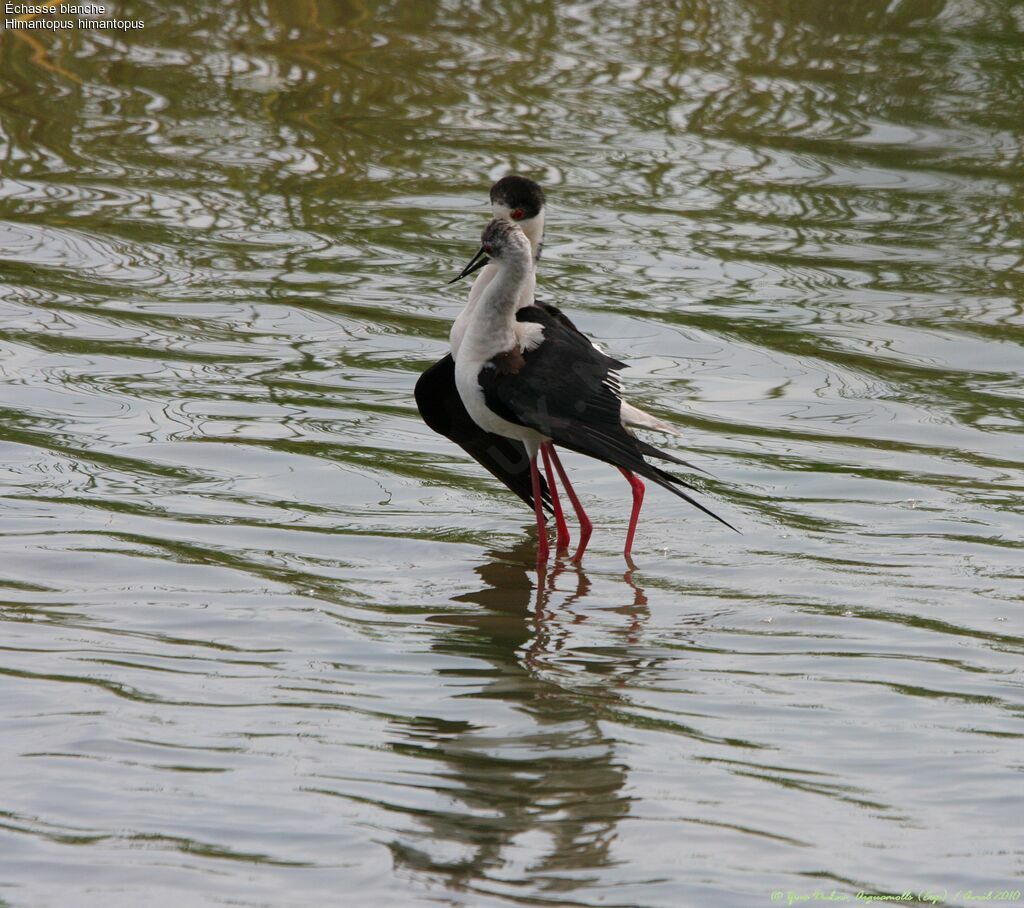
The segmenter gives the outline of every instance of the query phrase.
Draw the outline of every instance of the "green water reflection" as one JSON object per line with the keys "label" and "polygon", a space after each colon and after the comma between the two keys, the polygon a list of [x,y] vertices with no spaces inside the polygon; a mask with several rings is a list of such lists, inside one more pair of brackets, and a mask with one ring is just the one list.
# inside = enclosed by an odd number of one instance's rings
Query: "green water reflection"
{"label": "green water reflection", "polygon": [[[765,902],[773,891],[942,891],[947,904],[966,904],[962,890],[1018,889],[1022,630],[1024,242],[1024,6],[999,0],[852,0],[848,2],[251,2],[155,4],[118,0],[113,15],[146,21],[136,32],[5,30],[0,36],[0,629],[0,905],[146,904],[310,906],[357,893],[365,904],[737,905]],[[710,472],[701,493],[744,532],[738,538],[652,489],[628,576],[620,556],[629,503],[620,477],[598,464],[567,460],[597,528],[585,567],[535,574],[529,513],[415,414],[414,378],[441,355],[466,289],[444,283],[476,247],[490,181],[515,169],[543,181],[551,204],[540,288],[589,334],[625,361],[628,396],[684,433],[658,442]]]}

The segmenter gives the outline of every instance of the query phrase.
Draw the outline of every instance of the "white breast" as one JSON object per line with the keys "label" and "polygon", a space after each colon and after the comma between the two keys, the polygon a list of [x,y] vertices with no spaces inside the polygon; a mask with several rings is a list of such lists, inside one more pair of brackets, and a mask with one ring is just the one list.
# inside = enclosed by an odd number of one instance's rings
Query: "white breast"
{"label": "white breast", "polygon": [[[493,280],[498,271],[497,265],[490,263],[481,270],[471,289],[466,307],[462,311],[454,320],[449,336],[450,348],[453,358],[457,357],[468,326],[472,319],[478,303],[484,292]],[[536,277],[534,272],[529,281],[525,283],[519,294],[516,304],[516,310],[534,304]]]}
{"label": "white breast", "polygon": [[479,379],[483,369],[493,369],[492,358],[514,347],[532,349],[543,341],[543,330],[540,325],[515,321],[515,313],[522,295],[520,291],[526,289],[531,300],[535,280],[531,260],[526,259],[516,262],[506,263],[484,289],[466,320],[466,326],[455,359],[455,385],[470,417],[484,430],[525,442],[533,455],[537,446],[546,439],[535,431],[508,421],[493,412],[487,407]]}
{"label": "white breast", "polygon": [[468,413],[475,423],[483,430],[522,441],[535,453],[536,446],[549,439],[534,430],[511,422],[497,415],[486,406],[484,393],[478,380],[482,370],[495,368],[489,363],[484,364],[470,361],[464,357],[462,363],[456,362],[455,376],[456,386]]}

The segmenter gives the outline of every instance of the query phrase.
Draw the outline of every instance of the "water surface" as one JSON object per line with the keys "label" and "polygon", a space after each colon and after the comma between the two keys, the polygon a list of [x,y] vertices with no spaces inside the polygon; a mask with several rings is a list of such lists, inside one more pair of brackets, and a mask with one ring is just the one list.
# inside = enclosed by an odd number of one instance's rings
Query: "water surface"
{"label": "water surface", "polygon": [[[369,904],[648,906],[770,904],[772,892],[930,892],[957,906],[988,890],[1022,888],[1022,757],[1024,316],[1024,7],[993,0],[600,3],[194,2],[164,5],[125,1],[114,14],[147,22],[143,31],[0,34],[0,492],[0,906],[40,906]],[[703,467],[701,498],[742,529],[737,536],[655,488],[649,491],[629,576],[621,559],[629,489],[611,468],[566,456],[597,529],[582,571],[564,563],[537,577],[530,512],[418,418],[410,393],[418,373],[440,356],[466,288],[443,285],[474,251],[490,182],[514,169],[542,180],[551,202],[541,288],[628,368],[628,396],[680,429],[683,439],[650,438]]]}

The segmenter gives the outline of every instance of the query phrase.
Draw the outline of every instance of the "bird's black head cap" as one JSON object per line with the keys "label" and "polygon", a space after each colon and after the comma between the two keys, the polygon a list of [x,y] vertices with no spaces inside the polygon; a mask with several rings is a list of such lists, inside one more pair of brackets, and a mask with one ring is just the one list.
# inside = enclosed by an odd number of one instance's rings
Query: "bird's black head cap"
{"label": "bird's black head cap", "polygon": [[[490,189],[490,199],[493,204],[499,203],[509,208],[514,220],[527,220],[537,216],[545,204],[545,195],[540,185],[529,178],[514,174],[505,177],[495,183]],[[514,217],[516,212],[521,212],[520,217]]]}

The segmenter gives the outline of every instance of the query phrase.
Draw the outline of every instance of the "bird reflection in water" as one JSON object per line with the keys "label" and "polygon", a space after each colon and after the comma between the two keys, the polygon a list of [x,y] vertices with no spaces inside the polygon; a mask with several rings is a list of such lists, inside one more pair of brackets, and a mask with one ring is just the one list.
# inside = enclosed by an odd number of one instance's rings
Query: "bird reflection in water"
{"label": "bird reflection in water", "polygon": [[[648,614],[645,593],[627,574],[626,601],[608,608],[577,609],[599,586],[603,603],[609,603],[604,577],[594,582],[580,567],[559,563],[537,577],[534,547],[526,539],[509,550],[488,552],[487,560],[474,569],[483,582],[481,589],[452,599],[475,607],[432,616],[431,623],[449,628],[436,634],[433,651],[456,658],[446,672],[458,694],[439,700],[435,715],[395,720],[396,749],[429,762],[422,777],[437,779],[438,806],[424,808],[420,797],[409,811],[419,829],[390,844],[397,865],[458,888],[486,891],[527,875],[542,878],[563,897],[587,887],[592,876],[578,871],[612,866],[611,849],[618,823],[630,812],[627,766],[603,718],[628,706],[629,683],[658,670],[657,661],[633,649]],[[467,697],[488,701],[479,708],[470,707]],[[584,628],[587,642],[575,638]]]}
{"label": "bird reflection in water", "polygon": [[[512,612],[523,616],[524,626],[532,630],[533,638],[524,644],[528,659],[535,659],[546,651],[561,648],[557,638],[566,636],[557,631],[556,624],[582,624],[589,620],[587,612],[573,609],[592,593],[593,584],[582,566],[560,558],[552,566],[538,565],[534,559],[528,539],[506,551],[491,551],[486,554],[491,558],[474,570],[487,585],[478,591],[453,597],[453,601],[475,603],[497,612]],[[630,601],[617,606],[603,606],[600,611],[620,613],[629,617],[629,623],[619,631],[630,645],[636,643],[643,624],[649,616],[646,591],[635,582],[633,567],[621,575],[630,591]],[[536,583],[530,578],[536,574]],[[574,579],[576,588],[570,588]]]}

